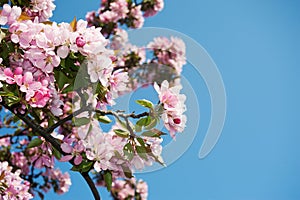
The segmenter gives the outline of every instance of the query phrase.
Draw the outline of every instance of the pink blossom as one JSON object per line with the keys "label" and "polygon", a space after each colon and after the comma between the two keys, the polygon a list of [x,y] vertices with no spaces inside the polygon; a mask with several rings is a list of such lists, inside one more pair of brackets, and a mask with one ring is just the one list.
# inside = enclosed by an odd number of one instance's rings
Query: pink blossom
{"label": "pink blossom", "polygon": [[3,147],[7,147],[11,145],[10,141],[10,137],[6,137],[1,139],[0,140],[0,147],[3,146]]}
{"label": "pink blossom", "polygon": [[79,47],[83,47],[86,43],[83,37],[82,36],[78,36],[76,39],[76,45]]}
{"label": "pink blossom", "polygon": [[19,168],[21,169],[22,174],[27,175],[29,172],[29,164],[28,166],[29,162],[25,155],[21,152],[12,152],[12,157],[11,162]]}
{"label": "pink blossom", "polygon": [[69,173],[65,172],[64,174],[58,169],[51,169],[47,168],[46,172],[43,175],[47,177],[51,180],[55,181],[58,185],[58,187],[54,187],[56,193],[58,194],[62,194],[68,192],[69,188],[71,185],[72,184],[71,181]]}
{"label": "pink blossom", "polygon": [[116,28],[115,33],[111,41],[110,46],[113,50],[119,50],[123,48],[126,44],[128,41],[128,35],[126,31],[122,29],[117,29]]}
{"label": "pink blossom", "polygon": [[20,7],[15,6],[11,7],[9,4],[5,4],[4,3],[3,8],[0,14],[0,25],[6,25],[6,24],[10,25],[17,21],[18,18],[20,17],[21,13],[22,12]]}
{"label": "pink blossom", "polygon": [[141,198],[141,200],[147,200],[148,194],[148,187],[147,183],[141,180],[139,180],[136,186],[136,192],[140,194]]}
{"label": "pink blossom", "polygon": [[111,59],[105,56],[100,55],[98,56],[91,58],[93,59],[88,60],[88,66],[87,64],[88,72],[89,76],[90,74],[90,79],[92,83],[99,81],[101,82],[103,86],[107,86],[108,80],[108,79],[113,68]]}
{"label": "pink blossom", "polygon": [[85,149],[83,145],[83,141],[80,140],[76,142],[74,138],[70,138],[68,139],[64,139],[64,141],[61,145],[62,150],[66,153],[70,154],[72,155],[67,155],[62,157],[62,158],[59,160],[63,162],[70,161],[73,157],[74,159],[74,163],[75,165],[79,165],[82,161],[82,157],[81,154]]}
{"label": "pink blossom", "polygon": [[161,103],[165,111],[164,112],[161,116],[165,126],[170,133],[171,136],[174,137],[176,132],[181,132],[184,130],[186,121],[186,116],[182,114],[185,112],[186,108],[184,103],[186,98],[186,96],[180,93],[181,86],[176,86],[170,87],[168,82],[166,80],[164,81],[163,81],[160,87],[155,83],[154,86],[155,90],[158,92],[159,96],[160,103]]}
{"label": "pink blossom", "polygon": [[20,88],[20,92],[21,91],[26,93],[26,100],[28,101],[35,95],[35,91],[39,90],[42,86],[43,85],[39,82],[37,82],[33,81],[33,77],[31,72],[25,72],[22,83],[23,82]]}
{"label": "pink blossom", "polygon": [[25,200],[32,199],[33,197],[28,191],[30,187],[30,183],[24,180],[20,177],[21,171],[19,170],[14,171],[16,172],[12,172],[12,167],[8,166],[8,162],[0,162],[0,171],[1,177],[3,174],[3,179],[0,180],[1,190],[1,199],[8,199],[15,200],[20,199]]}
{"label": "pink blossom", "polygon": [[153,50],[155,55],[157,56],[159,64],[160,63],[172,67],[176,70],[177,74],[180,74],[182,70],[183,65],[186,64],[185,50],[186,48],[184,42],[180,39],[175,37],[171,37],[170,41],[168,38],[164,37],[156,37],[158,38],[154,38],[154,41],[149,43],[147,47]]}
{"label": "pink blossom", "polygon": [[156,15],[156,14],[164,8],[164,0],[154,0],[154,4],[151,8],[147,9],[144,13],[144,17],[148,17]]}
{"label": "pink blossom", "polygon": [[136,199],[134,198],[137,192],[140,195],[141,199],[142,200],[146,200],[148,196],[148,187],[147,183],[141,180],[140,180],[137,182],[135,178],[132,178],[127,180],[122,180],[116,179],[112,184],[112,190],[111,190],[114,195],[118,197],[118,199],[122,200],[129,199]]}
{"label": "pink blossom", "polygon": [[31,0],[31,9],[28,9],[27,12],[30,16],[36,17],[36,16],[38,17],[40,22],[43,22],[48,20],[53,15],[53,11],[55,8],[56,7],[53,2],[55,0]]}
{"label": "pink blossom", "polygon": [[141,10],[141,5],[137,6],[136,6],[131,9],[130,14],[134,18],[132,28],[140,28],[142,27],[144,23],[144,19],[143,14]]}
{"label": "pink blossom", "polygon": [[115,71],[111,76],[109,79],[109,88],[110,88],[109,92],[111,95],[112,99],[114,99],[116,98],[121,94],[128,90],[127,84],[129,81],[128,73],[127,72],[119,71]]}
{"label": "pink blossom", "polygon": [[17,83],[17,85],[21,85],[22,83],[22,77],[23,69],[20,67],[18,67],[12,72],[10,68],[5,68],[4,70],[4,74],[6,77],[6,82],[9,84],[13,84]]}

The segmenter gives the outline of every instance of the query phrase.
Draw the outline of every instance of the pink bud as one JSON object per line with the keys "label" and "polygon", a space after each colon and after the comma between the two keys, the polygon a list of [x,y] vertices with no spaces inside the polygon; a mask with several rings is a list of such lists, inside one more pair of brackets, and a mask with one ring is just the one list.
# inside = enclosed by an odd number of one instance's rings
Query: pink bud
{"label": "pink bud", "polygon": [[176,124],[180,124],[181,123],[181,119],[180,118],[177,118],[173,119],[173,122]]}
{"label": "pink bud", "polygon": [[83,37],[82,36],[78,36],[76,39],[76,45],[79,47],[83,47],[86,43]]}

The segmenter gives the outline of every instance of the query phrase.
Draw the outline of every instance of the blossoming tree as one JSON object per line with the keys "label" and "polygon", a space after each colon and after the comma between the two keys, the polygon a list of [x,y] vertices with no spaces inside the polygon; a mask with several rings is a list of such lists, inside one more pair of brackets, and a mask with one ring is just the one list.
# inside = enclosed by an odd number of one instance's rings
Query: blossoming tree
{"label": "blossoming tree", "polygon": [[[161,144],[164,133],[156,127],[162,123],[174,139],[177,132],[182,132],[185,126],[185,96],[180,93],[180,74],[185,63],[185,45],[179,38],[157,37],[145,47],[139,47],[129,43],[126,29],[134,29],[143,27],[144,18],[154,15],[164,7],[164,0],[102,0],[99,10],[87,13],[85,21],[74,18],[72,22],[58,24],[49,20],[55,7],[53,0],[1,0],[0,23],[0,108],[1,112],[0,125],[0,199],[30,199],[37,195],[43,199],[46,192],[52,188],[58,195],[67,192],[71,184],[70,174],[61,172],[54,164],[58,162],[70,162],[71,170],[79,172],[90,188],[95,199],[101,199],[96,186],[106,187],[114,199],[147,199],[148,189],[146,182],[134,178],[132,174],[136,170],[140,170],[156,162],[165,165],[161,154],[163,148]],[[137,114],[114,109],[115,99],[124,94],[131,92],[140,87],[154,87],[158,95],[158,104],[145,99],[136,100],[136,103],[144,107],[145,112]],[[104,124],[111,124],[111,130],[105,133],[100,126]]]}

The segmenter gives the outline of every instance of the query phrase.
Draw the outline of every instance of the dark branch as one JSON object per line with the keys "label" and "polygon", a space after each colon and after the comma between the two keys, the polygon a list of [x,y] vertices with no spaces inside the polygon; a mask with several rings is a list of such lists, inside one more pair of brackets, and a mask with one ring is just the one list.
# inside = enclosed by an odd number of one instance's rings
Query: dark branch
{"label": "dark branch", "polygon": [[93,181],[89,175],[88,172],[81,172],[82,177],[83,177],[89,186],[93,194],[95,200],[101,200],[101,198]]}
{"label": "dark branch", "polygon": [[51,133],[58,127],[66,122],[70,120],[74,117],[80,114],[86,110],[83,108],[81,108],[63,119],[59,120],[57,123],[46,129],[46,133]]}

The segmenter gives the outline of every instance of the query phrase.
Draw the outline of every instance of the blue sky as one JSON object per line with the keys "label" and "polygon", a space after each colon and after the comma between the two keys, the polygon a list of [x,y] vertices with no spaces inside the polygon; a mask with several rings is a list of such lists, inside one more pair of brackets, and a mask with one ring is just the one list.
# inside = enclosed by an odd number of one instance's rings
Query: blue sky
{"label": "blue sky", "polygon": [[[227,94],[227,115],[225,125],[220,140],[209,156],[201,160],[197,156],[208,126],[210,115],[210,103],[208,91],[201,76],[196,77],[190,69],[184,69],[184,75],[196,89],[201,112],[201,120],[197,135],[191,146],[180,159],[163,170],[139,175],[139,177],[147,181],[149,185],[149,200],[168,199],[241,200],[293,200],[300,199],[300,150],[299,119],[300,81],[298,77],[300,73],[300,22],[300,1],[268,0],[261,1],[217,0],[205,1],[201,0],[179,1],[166,0],[164,11],[152,18],[146,20],[145,27],[160,27],[172,29],[183,33],[194,39],[205,48],[217,65],[223,78]],[[95,10],[99,4],[98,0],[81,1],[77,0],[56,0],[57,7],[53,21],[71,21],[74,16],[82,19],[87,11]],[[45,199],[92,199],[89,189],[80,177],[72,173],[73,186],[68,194],[61,196],[51,194]],[[110,199],[105,191],[101,190],[102,199]]]}

